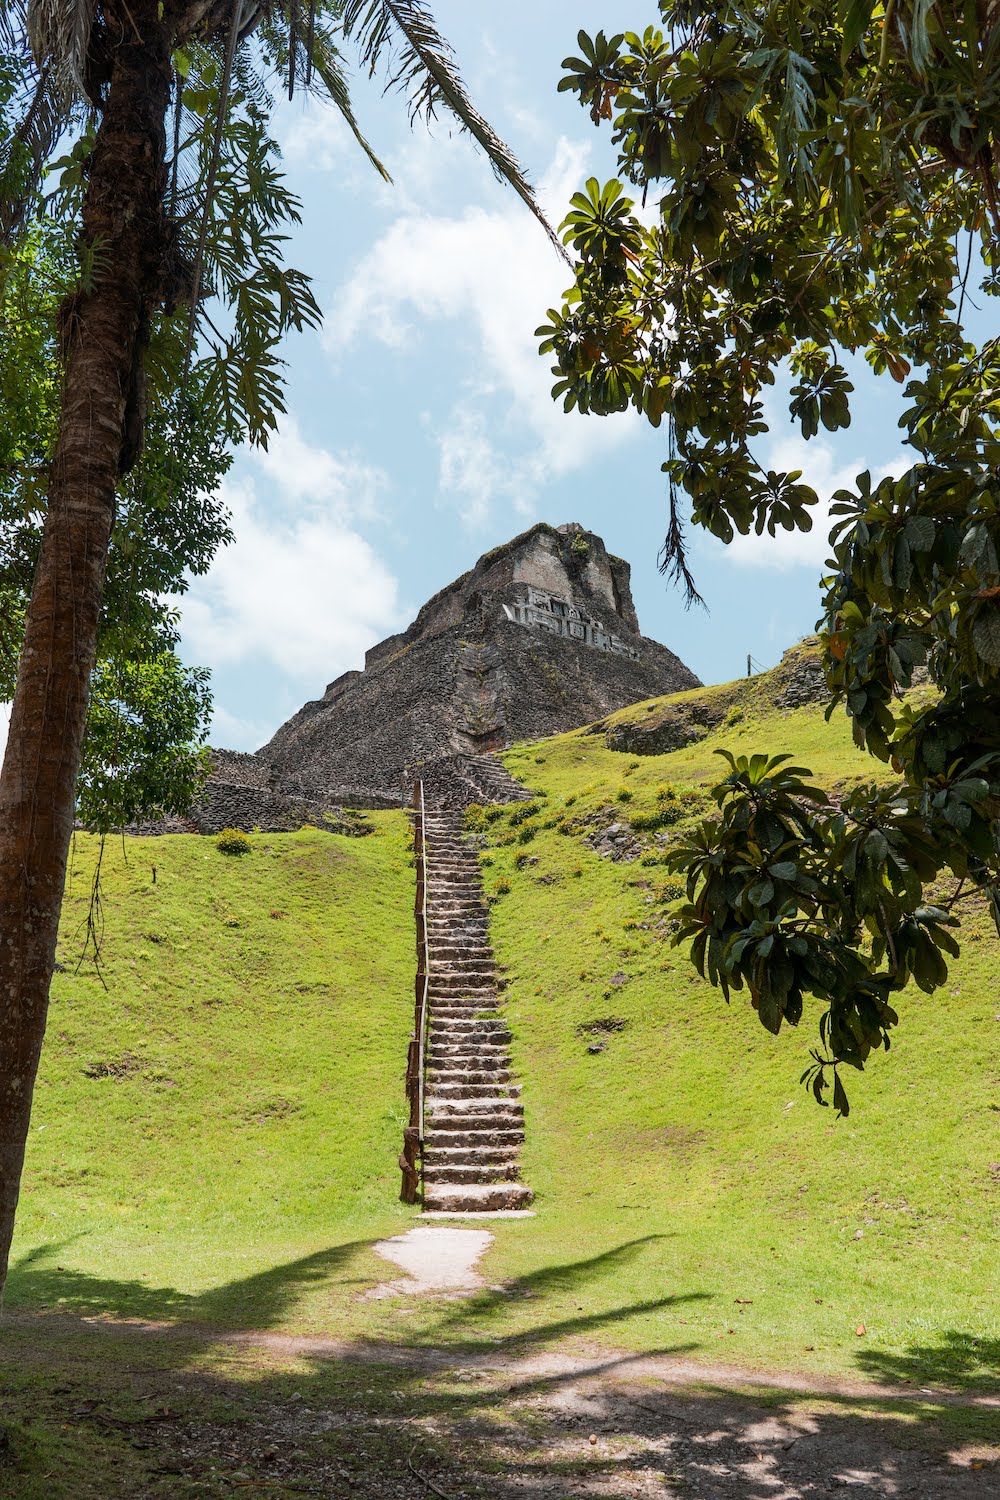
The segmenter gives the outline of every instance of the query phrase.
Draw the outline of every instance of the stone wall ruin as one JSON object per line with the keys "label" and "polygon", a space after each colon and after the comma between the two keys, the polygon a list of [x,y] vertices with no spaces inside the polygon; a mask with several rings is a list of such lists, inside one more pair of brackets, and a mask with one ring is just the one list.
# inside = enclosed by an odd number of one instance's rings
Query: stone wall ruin
{"label": "stone wall ruin", "polygon": [[316,807],[400,805],[422,767],[503,748],[514,743],[576,728],[642,699],[701,685],[671,650],[641,635],[631,593],[629,563],[608,553],[602,538],[574,524],[557,528],[541,523],[481,557],[473,568],[429,599],[408,628],[368,650],[363,671],[347,671],[328,685],[322,697],[306,703],[253,757],[224,756],[219,775],[249,787]]}

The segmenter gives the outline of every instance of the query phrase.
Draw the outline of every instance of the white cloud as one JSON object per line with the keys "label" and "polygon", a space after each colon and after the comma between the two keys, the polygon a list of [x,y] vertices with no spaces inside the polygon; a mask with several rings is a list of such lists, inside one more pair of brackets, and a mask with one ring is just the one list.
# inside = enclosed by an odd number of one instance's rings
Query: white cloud
{"label": "white cloud", "polygon": [[[809,510],[814,523],[811,532],[779,530],[774,538],[767,535],[736,536],[725,550],[731,560],[743,566],[770,568],[782,571],[797,567],[822,568],[830,555],[829,534],[832,522],[830,507],[834,492],[842,488],[854,490],[856,476],[870,466],[862,456],[842,465],[832,446],[819,438],[807,441],[799,436],[791,436],[774,441],[767,458],[767,467],[778,472],[802,471],[803,480],[815,489],[820,502]],[[909,466],[912,461],[900,450],[888,462],[873,468],[873,482]]]}
{"label": "white cloud", "polygon": [[238,750],[253,750],[270,738],[274,727],[271,723],[243,718],[216,704],[213,709],[210,737],[210,744]]}
{"label": "white cloud", "polygon": [[326,449],[312,446],[304,439],[294,418],[285,417],[278,432],[273,435],[266,450],[256,450],[253,455],[253,463],[272,483],[286,500],[300,507],[303,501],[314,502],[326,517],[346,524],[352,519],[372,520],[378,517],[378,495],[389,483],[384,472],[353,457],[334,455]]}
{"label": "white cloud", "polygon": [[279,137],[282,153],[291,166],[309,170],[329,171],[351,162],[353,153],[361,153],[360,148],[336,107],[314,96],[309,96],[307,104],[296,112],[282,110]]}
{"label": "white cloud", "polygon": [[[267,452],[252,455],[256,472],[225,483],[222,498],[232,511],[235,543],[221,550],[207,576],[194,580],[182,604],[183,634],[190,653],[207,665],[266,663],[316,690],[344,670],[361,665],[365,649],[401,623],[396,580],[353,524],[359,518],[373,516],[384,479],[380,472],[351,458],[343,458],[306,444],[293,421],[288,421]],[[255,727],[242,725],[240,737]]]}
{"label": "white cloud", "polygon": [[[457,327],[455,368],[461,391],[438,435],[442,492],[454,496],[467,523],[484,524],[492,502],[501,496],[519,510],[531,509],[531,497],[548,479],[571,473],[632,434],[639,418],[567,416],[551,397],[550,361],[539,357],[534,332],[549,306],[558,304],[571,276],[534,219],[512,194],[497,208],[470,207],[454,218],[415,210],[397,218],[373,246],[335,297],[323,340],[330,355],[343,353],[357,337],[374,338],[419,360],[421,325],[450,319]],[[561,139],[538,196],[556,222],[586,174],[587,148]]]}
{"label": "white cloud", "polygon": [[9,703],[0,703],[0,763],[1,765],[6,746],[9,725],[11,706]]}

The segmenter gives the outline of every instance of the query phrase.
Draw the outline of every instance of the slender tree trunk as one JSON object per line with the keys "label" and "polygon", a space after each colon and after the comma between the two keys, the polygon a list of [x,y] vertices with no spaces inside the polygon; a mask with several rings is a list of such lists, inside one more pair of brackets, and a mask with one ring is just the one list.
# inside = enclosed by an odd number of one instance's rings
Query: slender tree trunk
{"label": "slender tree trunk", "polygon": [[33,1090],[44,1032],[74,811],[74,798],[97,636],[117,480],[136,411],[141,408],[141,368],[149,315],[157,300],[165,248],[162,205],[166,179],[164,123],[170,94],[170,26],[153,0],[111,0],[104,6],[113,66],[91,163],[83,216],[83,240],[93,261],[88,279],[63,310],[64,384],[60,431],[51,473],[46,523],[26,625],[0,788],[0,1290],[6,1274]]}

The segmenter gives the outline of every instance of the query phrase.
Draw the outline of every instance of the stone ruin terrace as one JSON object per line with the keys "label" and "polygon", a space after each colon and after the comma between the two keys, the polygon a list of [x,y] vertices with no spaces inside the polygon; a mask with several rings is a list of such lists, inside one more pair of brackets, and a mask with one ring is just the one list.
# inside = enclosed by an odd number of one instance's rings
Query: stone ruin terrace
{"label": "stone ruin terrace", "polygon": [[344,818],[334,808],[397,806],[408,797],[416,767],[441,800],[459,804],[485,797],[483,756],[511,744],[573,729],[640,700],[701,685],[698,679],[669,648],[642,635],[631,596],[629,563],[608,553],[602,538],[573,523],[556,528],[542,522],[479,559],[473,568],[428,600],[408,629],[369,649],[363,670],[349,671],[329,684],[322,698],[306,703],[255,755],[216,751],[213,778],[185,826],[208,832],[227,825],[272,830],[297,827],[304,821],[340,826]]}

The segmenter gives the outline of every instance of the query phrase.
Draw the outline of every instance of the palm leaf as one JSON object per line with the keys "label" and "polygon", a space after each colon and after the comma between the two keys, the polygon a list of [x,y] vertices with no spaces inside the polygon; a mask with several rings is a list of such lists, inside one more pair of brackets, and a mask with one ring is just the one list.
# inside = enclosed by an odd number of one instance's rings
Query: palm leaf
{"label": "palm leaf", "polygon": [[26,28],[32,51],[38,65],[51,63],[54,86],[67,104],[78,98],[87,96],[85,77],[87,56],[97,0],[26,0]]}
{"label": "palm leaf", "polygon": [[554,229],[548,222],[515,155],[476,108],[458,71],[454,51],[438,31],[428,7],[422,0],[345,0],[340,25],[345,36],[357,36],[363,61],[373,74],[382,58],[393,52],[387,88],[398,87],[409,96],[411,120],[420,115],[432,120],[440,107],[446,109],[484,150],[497,176],[511,185],[543,227],[562,257],[569,259]]}
{"label": "palm leaf", "polygon": [[347,82],[343,70],[341,57],[333,42],[332,35],[317,19],[312,26],[310,55],[312,67],[322,84],[326,94],[339,111],[360,146],[376,170],[386,182],[392,182],[390,175],[361,131],[354,115]]}
{"label": "palm leaf", "polygon": [[[260,37],[265,58],[278,73],[288,80],[292,75],[291,52],[297,50],[295,73],[306,80],[305,88],[329,100],[337,109],[371,163],[384,180],[392,181],[386,169],[363,134],[354,113],[341,55],[334,42],[332,30],[311,11],[312,19],[304,34],[301,27],[291,28],[283,22],[280,16],[265,16],[260,23]],[[319,86],[309,78],[312,72],[319,81]]]}
{"label": "palm leaf", "polygon": [[21,231],[38,192],[44,171],[70,118],[71,112],[56,85],[53,69],[48,62],[36,66],[29,46],[25,5],[19,0],[0,0],[0,50],[19,68],[19,85],[13,98],[8,104],[8,123],[14,122],[6,138],[0,140],[0,244],[11,244]]}

